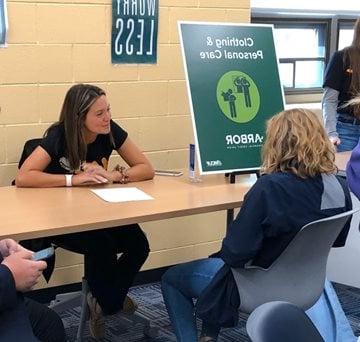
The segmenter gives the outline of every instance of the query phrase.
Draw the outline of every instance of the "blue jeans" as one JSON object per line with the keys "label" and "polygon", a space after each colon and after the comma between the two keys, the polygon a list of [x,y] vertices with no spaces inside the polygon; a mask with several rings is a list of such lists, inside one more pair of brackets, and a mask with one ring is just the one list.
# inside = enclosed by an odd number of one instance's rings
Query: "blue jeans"
{"label": "blue jeans", "polygon": [[[165,303],[177,340],[181,342],[194,342],[198,341],[198,337],[193,298],[198,298],[201,293],[207,286],[218,271],[224,264],[223,260],[216,258],[209,258],[194,261],[178,265],[169,269],[162,277],[162,291]],[[202,334],[208,336],[217,337],[220,327],[210,325],[203,321]]]}
{"label": "blue jeans", "polygon": [[337,295],[330,282],[326,279],[324,290],[320,298],[311,308],[306,311],[306,313],[322,336],[325,342],[356,342],[357,338],[354,334],[347,318],[338,299]]}
{"label": "blue jeans", "polygon": [[353,150],[358,143],[359,142],[360,134],[360,125],[355,125],[351,123],[347,123],[339,121],[337,121],[337,131],[339,135],[339,137],[341,141],[340,145],[337,146],[337,150],[338,152],[349,151]]}

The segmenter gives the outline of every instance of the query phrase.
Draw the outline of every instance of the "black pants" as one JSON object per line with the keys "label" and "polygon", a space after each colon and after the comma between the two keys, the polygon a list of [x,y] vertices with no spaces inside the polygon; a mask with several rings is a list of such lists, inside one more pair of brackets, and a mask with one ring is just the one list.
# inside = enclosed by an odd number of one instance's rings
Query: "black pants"
{"label": "black pants", "polygon": [[[146,236],[137,224],[66,235],[57,236],[52,239],[55,244],[59,246],[74,252],[83,254],[85,257],[85,276],[88,282],[91,292],[98,301],[102,309],[105,314],[113,314],[122,309],[124,299],[130,288],[136,275],[147,258],[149,251],[149,245]],[[117,256],[121,253],[120,257]]]}
{"label": "black pants", "polygon": [[64,327],[60,317],[53,311],[44,305],[23,297],[23,295],[19,293],[17,297],[17,302],[13,307],[3,310],[0,314],[0,341],[9,342],[40,342],[66,342],[66,337]]}
{"label": "black pants", "polygon": [[66,340],[65,332],[63,324],[59,316],[55,312],[44,305],[27,298],[25,298],[24,301],[26,309],[34,335],[42,342],[65,342]]}

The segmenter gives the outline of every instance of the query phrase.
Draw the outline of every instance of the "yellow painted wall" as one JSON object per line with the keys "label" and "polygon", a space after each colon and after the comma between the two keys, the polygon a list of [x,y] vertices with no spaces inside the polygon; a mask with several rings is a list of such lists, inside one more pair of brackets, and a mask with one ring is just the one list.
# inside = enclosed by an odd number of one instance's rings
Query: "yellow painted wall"
{"label": "yellow painted wall", "polygon": [[[9,31],[7,48],[0,50],[0,186],[9,185],[15,174],[23,144],[29,138],[40,137],[48,126],[57,119],[65,93],[72,84],[81,82],[94,83],[106,90],[111,103],[113,118],[127,130],[132,138],[146,153],[156,168],[168,169],[183,168],[187,166],[187,147],[193,138],[177,29],[177,20],[232,22],[250,22],[250,0],[160,0],[158,47],[158,63],[154,65],[112,65],[110,60],[111,2],[107,0],[8,0]],[[145,268],[158,267],[204,256],[217,249],[224,230],[225,213],[210,214],[145,224],[143,226],[149,237],[153,251]],[[57,284],[78,281],[82,272],[82,257],[59,251],[56,271],[51,284]]]}

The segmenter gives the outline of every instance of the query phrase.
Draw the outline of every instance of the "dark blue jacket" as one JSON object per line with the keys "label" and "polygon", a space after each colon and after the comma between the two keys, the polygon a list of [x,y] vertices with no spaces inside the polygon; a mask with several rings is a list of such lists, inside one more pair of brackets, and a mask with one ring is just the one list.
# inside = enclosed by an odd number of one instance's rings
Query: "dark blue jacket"
{"label": "dark blue jacket", "polygon": [[[230,226],[222,244],[221,257],[230,267],[242,267],[251,259],[252,264],[266,268],[278,257],[301,228],[310,222],[338,214],[351,209],[352,205],[349,191],[344,180],[333,175],[326,175],[303,179],[292,174],[281,172],[262,176],[245,196],[243,205],[237,217]],[[350,226],[349,222],[335,242],[334,247],[344,246]]]}
{"label": "dark blue jacket", "polygon": [[[10,270],[4,265],[0,264],[0,341],[13,342],[20,342],[24,341],[29,342],[39,341],[34,336],[26,308],[24,302],[22,294],[16,291],[14,279]],[[0,255],[0,263],[3,259]]]}
{"label": "dark blue jacket", "polygon": [[[224,259],[225,265],[214,278],[208,287],[200,297],[197,304],[199,317],[222,326],[232,326],[237,324],[235,305],[239,306],[240,302],[234,291],[236,291],[235,280],[229,273],[231,273],[230,267],[236,268],[243,267],[248,262],[267,269],[282,252],[302,227],[310,222],[351,210],[352,205],[349,191],[344,180],[333,175],[320,175],[313,178],[303,179],[292,174],[279,172],[260,177],[246,195],[239,214],[230,226],[222,243],[222,249],[215,255]],[[228,315],[222,311],[217,313],[221,318],[221,322],[216,322],[216,310],[209,308],[209,302],[212,308],[223,306],[214,304],[214,298],[228,304]],[[350,226],[350,219],[335,242],[334,247],[344,246]]]}

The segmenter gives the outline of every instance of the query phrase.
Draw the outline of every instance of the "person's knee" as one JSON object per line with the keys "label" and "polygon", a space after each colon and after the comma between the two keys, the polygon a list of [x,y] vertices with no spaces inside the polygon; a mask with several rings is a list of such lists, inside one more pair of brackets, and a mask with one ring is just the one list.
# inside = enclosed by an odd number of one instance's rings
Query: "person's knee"
{"label": "person's knee", "polygon": [[162,275],[161,281],[163,285],[168,284],[168,285],[172,285],[175,284],[178,277],[177,266],[174,266],[170,268]]}
{"label": "person's knee", "polygon": [[66,335],[63,323],[61,319],[56,313],[52,311],[52,322],[50,331],[54,332],[53,333],[53,337],[51,340],[51,342],[65,342],[66,340]]}
{"label": "person's knee", "polygon": [[46,306],[35,301],[27,298],[25,298],[24,301],[25,307],[27,311],[28,317],[34,334],[41,342],[66,342],[66,336],[64,326],[62,321],[58,314],[54,311]]}
{"label": "person's knee", "polygon": [[145,233],[141,230],[141,232],[139,240],[140,245],[144,255],[148,256],[150,252],[150,249],[149,242]]}
{"label": "person's knee", "polygon": [[66,340],[66,335],[63,323],[61,319],[58,315],[57,313],[50,309],[49,308],[46,314],[46,321],[47,325],[45,330],[41,332],[41,336],[39,336],[40,340],[44,342],[65,342]]}
{"label": "person's knee", "polygon": [[134,232],[134,245],[133,243],[134,249],[134,254],[139,261],[140,259],[143,263],[146,260],[150,252],[150,249],[149,242],[146,235],[139,226],[138,227]]}

